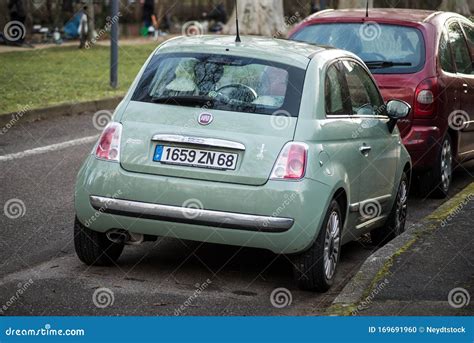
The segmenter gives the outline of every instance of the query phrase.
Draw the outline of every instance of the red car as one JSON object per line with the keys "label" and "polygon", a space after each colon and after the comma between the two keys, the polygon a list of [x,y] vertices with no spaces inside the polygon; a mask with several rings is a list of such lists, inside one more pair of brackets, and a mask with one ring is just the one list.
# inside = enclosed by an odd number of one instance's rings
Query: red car
{"label": "red car", "polygon": [[398,123],[404,143],[411,155],[415,172],[425,192],[443,196],[447,195],[451,182],[453,166],[474,158],[474,23],[463,16],[453,13],[406,9],[370,9],[367,16],[366,10],[329,10],[320,12],[307,18],[290,33],[290,39],[322,45],[327,45],[350,51],[362,58],[372,72],[386,100],[395,98],[404,100],[412,106],[412,111],[408,118]]}

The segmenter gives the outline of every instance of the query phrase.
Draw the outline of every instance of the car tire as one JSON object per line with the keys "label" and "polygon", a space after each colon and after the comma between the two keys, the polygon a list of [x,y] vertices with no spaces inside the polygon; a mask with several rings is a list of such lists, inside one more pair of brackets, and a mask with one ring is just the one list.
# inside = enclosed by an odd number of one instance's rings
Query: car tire
{"label": "car tire", "polygon": [[109,266],[114,264],[118,259],[123,251],[124,245],[111,242],[104,233],[97,232],[90,229],[81,224],[76,217],[74,225],[74,244],[76,253],[80,260],[87,265],[102,266]]}
{"label": "car tire", "polygon": [[408,208],[407,203],[409,191],[409,181],[405,171],[402,175],[398,190],[396,199],[388,218],[384,226],[375,229],[371,231],[371,239],[373,244],[382,245],[390,241],[404,232],[405,228]]}
{"label": "car tire", "polygon": [[448,196],[450,187],[451,186],[453,166],[453,160],[452,141],[449,135],[447,135],[443,141],[438,157],[433,181],[433,185],[435,189],[433,193],[433,197],[444,199]]}
{"label": "car tire", "polygon": [[447,134],[442,143],[437,156],[435,166],[433,167],[433,171],[427,173],[421,176],[421,192],[422,196],[428,196],[434,198],[443,199],[448,196],[450,187],[451,186],[453,166],[453,159],[452,142],[450,136]]}
{"label": "car tire", "polygon": [[295,279],[299,288],[303,290],[323,292],[327,291],[333,284],[339,259],[341,247],[341,235],[343,224],[343,219],[340,206],[337,201],[333,200],[330,205],[317,238],[311,247],[305,252],[294,257],[293,264]]}

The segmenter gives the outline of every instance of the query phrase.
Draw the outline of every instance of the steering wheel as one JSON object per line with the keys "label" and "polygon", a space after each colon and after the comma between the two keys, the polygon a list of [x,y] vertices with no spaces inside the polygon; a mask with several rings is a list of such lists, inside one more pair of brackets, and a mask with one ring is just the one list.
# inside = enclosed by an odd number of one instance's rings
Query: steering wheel
{"label": "steering wheel", "polygon": [[235,83],[236,84],[232,84],[226,85],[218,89],[216,92],[220,94],[229,98],[233,98],[230,94],[234,93],[232,92],[229,94],[224,94],[227,92],[223,92],[227,89],[233,89],[242,92],[239,97],[241,99],[235,99],[237,100],[250,103],[254,101],[258,98],[258,94],[257,93],[254,89],[249,86],[243,84]]}

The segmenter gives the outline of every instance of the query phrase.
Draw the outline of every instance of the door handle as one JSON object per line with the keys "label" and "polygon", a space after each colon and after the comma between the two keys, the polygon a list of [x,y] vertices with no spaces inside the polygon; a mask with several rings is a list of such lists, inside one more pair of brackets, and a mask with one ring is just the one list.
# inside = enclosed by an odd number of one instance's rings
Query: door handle
{"label": "door handle", "polygon": [[369,154],[372,149],[370,146],[367,146],[365,145],[359,148],[359,149],[362,154],[366,156]]}

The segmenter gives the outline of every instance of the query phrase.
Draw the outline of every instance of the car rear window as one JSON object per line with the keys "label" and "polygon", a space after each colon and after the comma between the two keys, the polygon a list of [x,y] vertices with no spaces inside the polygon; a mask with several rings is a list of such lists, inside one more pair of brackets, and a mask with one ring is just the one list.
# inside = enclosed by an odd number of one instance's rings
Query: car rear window
{"label": "car rear window", "polygon": [[293,66],[262,60],[234,56],[211,54],[179,53],[155,55],[147,67],[133,95],[132,100],[136,101],[158,103],[170,105],[197,107],[220,110],[264,114],[273,114],[278,111],[287,113],[292,116],[298,116],[305,75],[305,70]]}
{"label": "car rear window", "polygon": [[425,64],[425,44],[421,31],[415,28],[397,25],[379,24],[372,22],[370,23],[326,23],[307,26],[292,35],[291,39],[321,45],[326,45],[353,52],[366,62],[373,74],[405,74],[419,72]]}

